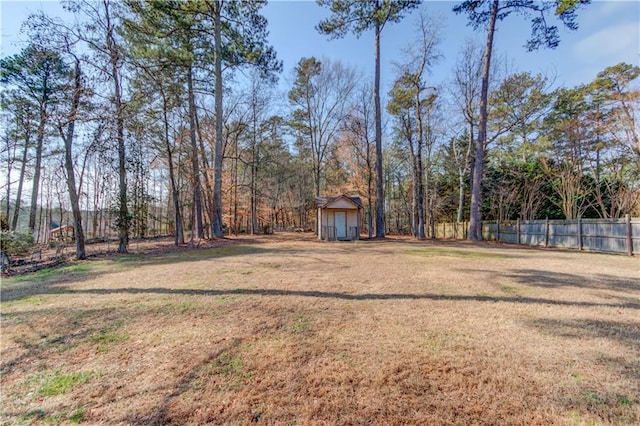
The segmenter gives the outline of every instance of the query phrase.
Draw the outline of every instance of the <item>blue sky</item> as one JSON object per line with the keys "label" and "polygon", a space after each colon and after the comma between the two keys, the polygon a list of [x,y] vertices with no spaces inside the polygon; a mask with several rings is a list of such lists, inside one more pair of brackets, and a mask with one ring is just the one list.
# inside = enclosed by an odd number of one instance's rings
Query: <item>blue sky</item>
{"label": "blue sky", "polygon": [[[582,9],[578,15],[579,30],[571,31],[561,28],[561,43],[557,49],[529,52],[523,47],[530,33],[529,22],[515,14],[498,24],[495,46],[500,55],[504,55],[515,71],[546,72],[555,75],[557,85],[572,86],[590,81],[604,68],[622,61],[638,65],[640,58],[640,3],[636,0],[594,0],[592,4]],[[301,57],[316,56],[339,60],[358,68],[369,78],[373,73],[373,33],[365,33],[358,39],[351,35],[339,40],[331,40],[326,36],[318,34],[314,26],[329,13],[312,1],[280,1],[270,2],[263,12],[269,21],[270,39],[284,65],[283,83],[291,79],[292,69]],[[461,48],[467,38],[475,38],[482,44],[484,34],[474,31],[467,24],[466,16],[455,15],[451,10],[456,1],[427,1],[421,6],[430,13],[440,14],[446,19],[440,49],[444,58],[434,67],[431,77],[435,86],[446,82]],[[18,52],[25,37],[19,34],[20,26],[29,13],[41,10],[54,15],[61,15],[62,9],[56,1],[0,1],[1,26],[1,51],[3,57]],[[384,29],[382,44],[382,91],[387,92],[393,80],[393,61],[401,60],[401,49],[412,40],[417,10],[400,22]]]}

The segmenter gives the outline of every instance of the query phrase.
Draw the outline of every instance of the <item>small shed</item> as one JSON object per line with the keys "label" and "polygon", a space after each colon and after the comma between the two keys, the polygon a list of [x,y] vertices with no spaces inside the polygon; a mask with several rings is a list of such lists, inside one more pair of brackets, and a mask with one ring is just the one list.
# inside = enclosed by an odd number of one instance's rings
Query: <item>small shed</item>
{"label": "small shed", "polygon": [[75,240],[74,231],[74,227],[71,225],[66,225],[64,226],[60,226],[49,231],[50,235],[50,240],[55,241],[71,242]]}
{"label": "small shed", "polygon": [[322,240],[340,240],[347,241],[359,239],[361,227],[361,211],[363,208],[360,197],[351,197],[344,195],[340,195],[335,197],[324,197],[316,199],[317,210],[318,238]]}

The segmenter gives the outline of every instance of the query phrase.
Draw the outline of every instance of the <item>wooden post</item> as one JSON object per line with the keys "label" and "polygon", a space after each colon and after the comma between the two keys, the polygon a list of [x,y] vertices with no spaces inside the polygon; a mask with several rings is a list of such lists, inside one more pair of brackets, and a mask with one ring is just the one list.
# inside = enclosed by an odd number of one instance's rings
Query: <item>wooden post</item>
{"label": "wooden post", "polygon": [[548,247],[549,237],[549,221],[548,217],[546,217],[545,222],[545,235],[544,246],[547,247]]}
{"label": "wooden post", "polygon": [[580,217],[578,219],[578,248],[581,252],[583,250],[583,246],[582,229],[582,221]]}
{"label": "wooden post", "polygon": [[516,225],[517,239],[517,244],[520,245],[521,243],[521,237],[520,220],[518,217]]}
{"label": "wooden post", "polygon": [[627,251],[628,256],[633,256],[633,248],[632,229],[631,218],[629,214],[625,214],[626,229]]}
{"label": "wooden post", "polygon": [[497,230],[496,237],[495,241],[498,242],[500,241],[500,224],[499,220],[496,221],[497,225]]}

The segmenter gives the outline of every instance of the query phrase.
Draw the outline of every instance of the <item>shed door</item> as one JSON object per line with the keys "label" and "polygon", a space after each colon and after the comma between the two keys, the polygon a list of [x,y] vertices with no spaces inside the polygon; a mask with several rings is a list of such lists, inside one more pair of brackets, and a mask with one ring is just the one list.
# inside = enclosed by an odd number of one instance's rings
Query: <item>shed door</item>
{"label": "shed door", "polygon": [[336,233],[336,238],[341,239],[347,238],[346,223],[346,212],[336,212],[334,213]]}

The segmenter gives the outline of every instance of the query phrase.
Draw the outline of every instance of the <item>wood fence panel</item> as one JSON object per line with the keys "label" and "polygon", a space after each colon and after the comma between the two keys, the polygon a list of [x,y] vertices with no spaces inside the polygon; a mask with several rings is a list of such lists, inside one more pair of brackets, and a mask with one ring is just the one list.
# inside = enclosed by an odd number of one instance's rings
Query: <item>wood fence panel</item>
{"label": "wood fence panel", "polygon": [[580,244],[579,237],[579,227],[580,225],[577,220],[559,221],[555,220],[553,221],[549,221],[549,231],[548,246],[551,247],[574,248],[579,248]]}
{"label": "wood fence panel", "polygon": [[[482,222],[482,238],[486,240],[535,246],[543,246],[575,249],[588,251],[635,254],[640,253],[640,218],[624,218],[620,219],[600,219],[554,220],[514,221],[503,222],[489,221]],[[466,238],[466,223],[443,223],[436,226],[436,238]]]}
{"label": "wood fence panel", "polygon": [[521,221],[520,224],[520,243],[522,244],[534,246],[545,246],[547,241],[546,237],[546,221]]}
{"label": "wood fence panel", "polygon": [[631,238],[632,254],[640,254],[640,218],[633,219],[633,217],[630,221],[631,234]]}
{"label": "wood fence panel", "polygon": [[585,219],[583,222],[583,246],[585,250],[611,252],[619,252],[624,253],[627,249],[627,228],[625,219],[601,220],[591,220]]}

